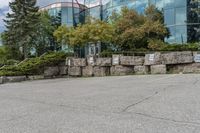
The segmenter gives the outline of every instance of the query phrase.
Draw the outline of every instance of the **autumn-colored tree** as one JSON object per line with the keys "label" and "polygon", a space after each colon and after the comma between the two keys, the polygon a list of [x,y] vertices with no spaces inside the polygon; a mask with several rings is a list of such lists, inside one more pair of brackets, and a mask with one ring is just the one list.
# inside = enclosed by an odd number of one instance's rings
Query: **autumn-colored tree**
{"label": "autumn-colored tree", "polygon": [[161,12],[153,6],[149,6],[145,11],[145,14],[140,14],[136,11],[133,9],[129,9],[125,7],[122,8],[120,13],[113,13],[113,14],[110,19],[111,19],[110,22],[114,25],[115,29],[115,33],[118,35],[114,38],[114,40],[113,44],[116,44],[116,47],[121,51],[127,51],[134,50],[142,48],[148,48],[148,43],[149,43],[151,39],[157,39],[161,41],[167,36],[169,35],[168,29],[165,26],[163,20],[163,16]]}
{"label": "autumn-colored tree", "polygon": [[76,27],[75,28],[73,27],[61,26],[54,32],[54,36],[56,37],[58,42],[61,42],[69,45],[73,47],[78,46],[84,46],[88,44],[88,43],[92,43],[96,45],[99,42],[108,43],[112,42],[112,41],[114,34],[114,30],[112,26],[112,25],[100,20],[90,19],[89,19],[86,24],[80,24]]}

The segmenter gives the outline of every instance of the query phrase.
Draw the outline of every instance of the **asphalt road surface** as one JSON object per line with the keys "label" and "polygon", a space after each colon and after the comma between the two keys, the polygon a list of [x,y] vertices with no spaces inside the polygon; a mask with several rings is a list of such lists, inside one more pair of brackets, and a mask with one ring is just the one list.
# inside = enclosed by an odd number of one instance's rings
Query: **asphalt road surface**
{"label": "asphalt road surface", "polygon": [[129,76],[115,77],[91,78],[66,79],[44,80],[0,85],[0,133],[200,133],[200,75],[183,75],[178,75]]}

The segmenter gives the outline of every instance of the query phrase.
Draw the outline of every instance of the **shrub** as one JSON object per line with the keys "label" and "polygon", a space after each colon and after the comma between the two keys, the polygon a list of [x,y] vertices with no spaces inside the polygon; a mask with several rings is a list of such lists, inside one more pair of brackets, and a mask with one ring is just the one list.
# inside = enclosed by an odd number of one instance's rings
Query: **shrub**
{"label": "shrub", "polygon": [[155,51],[159,51],[165,49],[167,47],[166,42],[165,44],[162,40],[154,39],[150,39],[148,42],[148,48],[151,50]]}
{"label": "shrub", "polygon": [[171,44],[165,45],[167,46],[160,50],[163,51],[198,51],[200,47],[200,44],[196,43],[191,43],[187,44]]}
{"label": "shrub", "polygon": [[12,59],[8,60],[5,62],[5,65],[15,65],[19,63],[20,61]]}
{"label": "shrub", "polygon": [[11,66],[7,66],[0,68],[0,76],[13,76],[28,75],[32,75],[41,74],[43,71],[45,66],[47,66],[56,65],[65,60],[67,56],[71,56],[68,54],[68,55],[62,52],[50,52],[52,53],[48,53],[40,57],[32,58],[28,59],[21,63],[17,65]]}

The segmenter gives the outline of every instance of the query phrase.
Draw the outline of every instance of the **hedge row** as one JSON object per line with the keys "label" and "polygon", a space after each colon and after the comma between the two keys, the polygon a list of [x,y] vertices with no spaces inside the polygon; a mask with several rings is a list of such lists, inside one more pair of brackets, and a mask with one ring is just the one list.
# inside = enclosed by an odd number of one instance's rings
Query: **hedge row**
{"label": "hedge row", "polygon": [[12,76],[29,75],[34,75],[41,74],[44,70],[44,66],[47,66],[56,65],[65,60],[67,56],[71,56],[70,55],[62,52],[50,52],[52,53],[48,53],[40,57],[32,58],[28,59],[17,65],[9,66],[5,66],[1,68],[0,69],[0,76]]}
{"label": "hedge row", "polygon": [[200,43],[192,43],[190,44],[162,44],[164,45],[159,44],[158,47],[160,48],[148,49],[143,48],[141,49],[137,49],[133,51],[112,51],[106,50],[100,53],[100,57],[110,57],[114,54],[130,55],[130,56],[132,55],[143,56],[147,53],[158,51],[159,52],[167,52],[172,51],[170,52],[177,51],[199,51],[200,49]]}

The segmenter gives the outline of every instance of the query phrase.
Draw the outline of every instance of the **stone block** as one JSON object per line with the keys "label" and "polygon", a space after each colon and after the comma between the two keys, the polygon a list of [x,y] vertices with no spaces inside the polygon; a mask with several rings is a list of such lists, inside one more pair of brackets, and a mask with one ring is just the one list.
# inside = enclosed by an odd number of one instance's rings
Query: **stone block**
{"label": "stone block", "polygon": [[68,70],[68,75],[71,76],[76,76],[74,77],[82,76],[82,71],[81,67],[69,67]]}
{"label": "stone block", "polygon": [[193,51],[193,56],[194,62],[199,63],[200,63],[200,52],[196,52],[198,51],[194,52]]}
{"label": "stone block", "polygon": [[135,66],[140,66],[144,65],[145,57],[143,56],[134,56],[134,62]]}
{"label": "stone block", "polygon": [[26,81],[27,80],[26,76],[9,76],[5,78],[5,82],[11,83],[14,82],[19,82]]}
{"label": "stone block", "polygon": [[172,65],[167,65],[167,69],[168,73],[174,74],[183,73],[184,65],[186,64],[176,64]]}
{"label": "stone block", "polygon": [[167,72],[167,70],[166,65],[153,65],[149,68],[151,69],[151,74],[166,74]]}
{"label": "stone block", "polygon": [[149,72],[149,67],[147,66],[134,66],[134,70],[135,74],[148,74]]}
{"label": "stone block", "polygon": [[67,66],[74,67],[81,67],[86,66],[86,59],[84,58],[68,58],[67,62]]}
{"label": "stone block", "polygon": [[145,63],[143,64],[148,65],[157,65],[162,64],[161,55],[161,53],[160,52],[156,52],[152,54],[146,54],[145,57]]}
{"label": "stone block", "polygon": [[200,63],[193,63],[191,64],[187,64],[183,66],[183,73],[200,73]]}
{"label": "stone block", "polygon": [[4,82],[4,77],[2,75],[0,78],[0,84],[3,84]]}
{"label": "stone block", "polygon": [[162,54],[162,60],[163,64],[169,65],[170,64],[179,64],[192,63],[194,61],[193,54],[192,52],[188,51],[185,51],[181,52],[174,52],[166,53]]}
{"label": "stone block", "polygon": [[133,66],[135,65],[135,63],[134,56],[120,56],[120,65],[125,65],[130,66],[128,65]]}
{"label": "stone block", "polygon": [[33,76],[28,76],[28,80],[39,80],[44,79],[44,75],[31,75]]}
{"label": "stone block", "polygon": [[178,63],[182,64],[189,63],[193,63],[193,58],[194,60],[193,55],[193,53],[189,51],[185,51],[187,52],[178,52],[177,54],[178,58],[177,56],[178,60]]}
{"label": "stone block", "polygon": [[99,77],[105,76],[109,76],[110,74],[110,67],[105,67],[95,66],[94,69],[94,76]]}
{"label": "stone block", "polygon": [[112,65],[120,65],[120,57],[123,55],[112,55]]}
{"label": "stone block", "polygon": [[61,62],[57,65],[60,66],[66,66],[66,62],[62,61],[64,62]]}
{"label": "stone block", "polygon": [[67,75],[68,73],[68,66],[59,66],[59,75]]}
{"label": "stone block", "polygon": [[116,66],[112,66],[111,69],[111,75],[130,75],[134,73],[134,67],[132,66],[126,66],[118,65]]}
{"label": "stone block", "polygon": [[85,66],[87,67],[83,67],[82,70],[82,76],[86,77],[90,77],[94,75],[94,70],[93,66]]}
{"label": "stone block", "polygon": [[112,64],[112,59],[110,58],[96,58],[96,66],[111,66]]}
{"label": "stone block", "polygon": [[47,77],[52,77],[60,75],[59,74],[59,69],[56,65],[55,67],[45,67],[44,72],[44,76]]}
{"label": "stone block", "polygon": [[94,56],[88,56],[87,59],[87,65],[91,66],[95,66],[96,62],[96,57]]}
{"label": "stone block", "polygon": [[162,60],[163,64],[167,64],[165,65],[172,64],[178,64],[177,53],[178,52],[169,52],[171,53],[166,53],[162,54]]}

